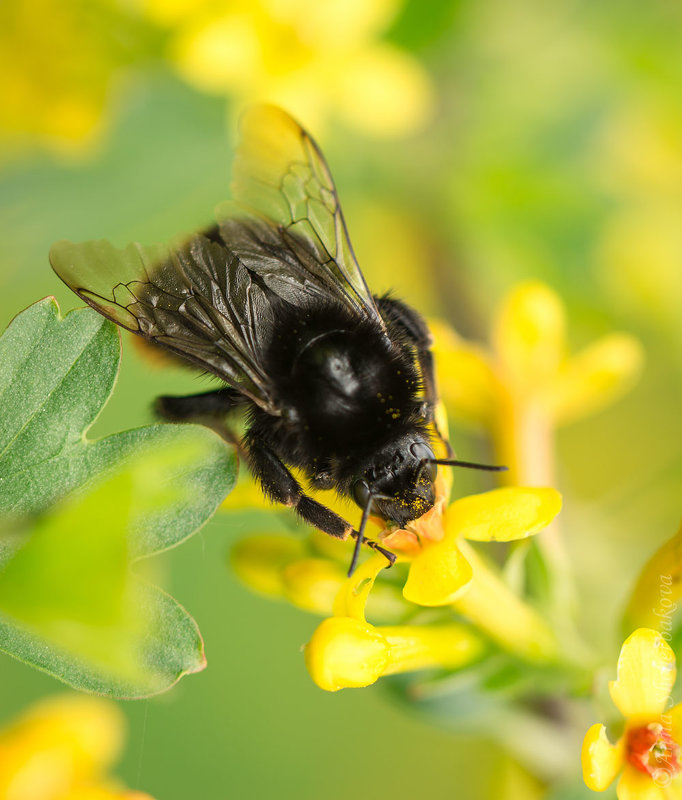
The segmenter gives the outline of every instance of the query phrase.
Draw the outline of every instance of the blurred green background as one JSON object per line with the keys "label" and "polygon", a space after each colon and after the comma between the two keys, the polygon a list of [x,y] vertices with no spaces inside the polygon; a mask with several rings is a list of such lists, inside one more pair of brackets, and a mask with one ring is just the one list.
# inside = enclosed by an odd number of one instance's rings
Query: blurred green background
{"label": "blurred green background", "polygon": [[[559,487],[566,497],[564,524],[584,603],[583,631],[590,640],[619,646],[616,617],[639,566],[679,526],[682,467],[682,106],[680,99],[682,7],[672,2],[496,0],[331,3],[316,10],[305,0],[254,3],[62,2],[8,0],[0,10],[0,69],[4,100],[0,118],[0,317],[3,328],[18,311],[49,293],[67,310],[78,304],[49,268],[46,252],[57,238],[152,242],[209,223],[214,205],[226,198],[239,107],[265,97],[285,102],[320,141],[335,177],[358,258],[374,291],[393,289],[423,312],[447,319],[465,336],[484,338],[496,306],[511,285],[533,277],[558,290],[568,308],[570,341],[577,347],[610,330],[627,330],[643,340],[648,363],[637,388],[616,406],[559,432]],[[164,557],[170,590],[195,616],[205,638],[209,667],[158,698],[123,705],[132,726],[121,777],[158,798],[289,797],[496,797],[502,754],[488,742],[443,731],[392,703],[379,687],[327,696],[310,683],[299,648],[313,632],[314,618],[254,596],[238,584],[225,562],[230,546],[242,536],[286,524],[270,516],[222,513],[189,542]],[[202,391],[203,381],[173,368],[150,369],[125,337],[122,369],[115,394],[94,428],[96,436],[146,423],[155,395]],[[3,719],[61,685],[5,657],[0,660],[0,715]],[[487,453],[487,442],[453,426],[458,451],[472,458]],[[461,493],[481,485],[475,475],[457,476]]]}

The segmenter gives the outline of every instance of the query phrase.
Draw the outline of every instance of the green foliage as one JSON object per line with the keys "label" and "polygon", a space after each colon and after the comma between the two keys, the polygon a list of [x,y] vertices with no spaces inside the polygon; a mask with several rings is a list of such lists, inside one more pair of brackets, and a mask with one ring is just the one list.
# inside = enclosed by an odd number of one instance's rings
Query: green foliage
{"label": "green foliage", "polygon": [[203,643],[193,620],[175,600],[143,580],[148,564],[138,562],[131,570],[131,562],[174,546],[195,532],[212,514],[236,481],[236,457],[219,437],[201,426],[152,425],[91,442],[85,435],[112,391],[119,364],[119,345],[115,326],[87,308],[74,311],[61,320],[55,300],[47,297],[18,316],[0,339],[0,394],[4,410],[0,425],[0,512],[5,520],[0,538],[0,649],[79,688],[120,697],[143,696],[167,689],[184,674],[204,668]]}

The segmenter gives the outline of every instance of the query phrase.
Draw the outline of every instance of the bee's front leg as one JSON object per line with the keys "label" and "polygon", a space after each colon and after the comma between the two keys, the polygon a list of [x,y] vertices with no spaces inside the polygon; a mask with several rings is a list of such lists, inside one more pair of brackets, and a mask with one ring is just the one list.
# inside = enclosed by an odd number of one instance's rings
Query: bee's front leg
{"label": "bee's front leg", "polygon": [[204,418],[209,417],[224,416],[239,406],[245,403],[244,395],[229,387],[188,396],[161,396],[156,399],[154,407],[155,412],[164,419],[175,422],[196,420],[200,421]]}
{"label": "bee's front leg", "polygon": [[333,511],[305,494],[295,478],[264,439],[253,431],[249,431],[244,438],[243,443],[252,473],[260,483],[265,495],[273,501],[293,508],[305,522],[336,538],[347,539],[353,532],[353,527]]}

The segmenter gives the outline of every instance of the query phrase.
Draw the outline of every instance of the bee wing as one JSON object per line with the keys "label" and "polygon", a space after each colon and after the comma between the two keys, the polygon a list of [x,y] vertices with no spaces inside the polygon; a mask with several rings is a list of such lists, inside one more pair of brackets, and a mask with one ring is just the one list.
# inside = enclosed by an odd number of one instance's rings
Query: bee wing
{"label": "bee wing", "polygon": [[135,242],[120,250],[105,240],[75,244],[67,241],[57,242],[50,250],[50,261],[55,272],[78,296],[102,314],[124,328],[182,356],[223,379],[269,413],[278,414],[270,383],[261,366],[265,331],[272,328],[273,314],[268,295],[230,249],[200,234],[195,234],[166,245],[143,246]]}
{"label": "bee wing", "polygon": [[321,291],[340,299],[355,311],[371,317],[384,328],[383,323],[354,255],[332,176],[321,152],[311,137],[283,110],[271,105],[256,105],[248,109],[242,118],[241,137],[233,168],[232,195],[234,201],[219,205],[217,215],[223,237],[240,256],[250,256],[252,249],[247,243],[243,252],[239,243],[245,228],[264,236],[264,220],[273,223],[281,241],[287,245],[303,268],[301,278]]}

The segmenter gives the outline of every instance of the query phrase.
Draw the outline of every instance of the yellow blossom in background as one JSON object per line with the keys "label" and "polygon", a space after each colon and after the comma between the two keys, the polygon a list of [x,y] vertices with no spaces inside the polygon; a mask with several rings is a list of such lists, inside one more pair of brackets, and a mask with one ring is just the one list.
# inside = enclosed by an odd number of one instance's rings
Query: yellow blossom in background
{"label": "yellow blossom in background", "polygon": [[[644,358],[642,346],[633,336],[623,333],[608,334],[575,354],[570,354],[567,341],[565,308],[558,294],[541,282],[525,282],[514,288],[503,301],[494,319],[490,349],[466,341],[445,325],[432,322],[435,338],[434,355],[438,366],[439,382],[443,400],[456,419],[484,429],[491,437],[495,447],[497,460],[509,468],[501,478],[510,485],[551,486],[555,483],[555,432],[558,427],[594,413],[613,402],[632,387],[641,372]],[[555,523],[538,542],[551,577],[550,613],[554,624],[561,628],[563,637],[574,636],[572,616],[576,601],[576,593],[568,555],[558,527]]]}
{"label": "yellow blossom in background", "polygon": [[8,0],[0,5],[0,71],[3,83],[2,102],[0,106],[0,141],[17,149],[36,143],[66,156],[91,148],[104,128],[107,106],[117,70],[133,58],[135,43],[132,20],[113,4],[93,2],[94,9],[83,3],[64,3],[57,0],[37,0],[27,3],[20,0]]}
{"label": "yellow blossom in background", "polygon": [[426,123],[433,106],[433,88],[425,70],[412,55],[379,39],[398,13],[401,4],[396,0],[337,0],[321,3],[310,0],[265,0],[187,3],[146,0],[144,7],[149,18],[171,30],[170,56],[183,77],[201,90],[233,96],[243,102],[266,101],[283,106],[319,134],[325,119],[333,114],[366,134],[380,137],[392,137],[410,134]]}
{"label": "yellow blossom in background", "polygon": [[596,263],[605,288],[630,314],[638,317],[649,326],[655,326],[679,345],[682,341],[679,313],[682,296],[680,265],[682,261],[682,238],[679,233],[679,221],[682,208],[682,154],[679,144],[682,133],[682,117],[678,102],[647,93],[644,97],[629,94],[605,119],[593,159],[595,171],[605,191],[616,200],[596,244]]}
{"label": "yellow blossom in background", "polygon": [[[272,534],[253,535],[242,540],[231,550],[230,561],[237,576],[251,589],[274,599],[282,599],[307,612],[326,616],[332,613],[335,599],[347,579],[347,571],[351,553],[350,548],[320,532],[314,532],[307,540]],[[369,609],[373,620],[394,621],[402,619],[408,608],[398,586],[382,582],[377,584],[369,599]]]}
{"label": "yellow blossom in background", "polygon": [[553,483],[552,439],[555,428],[593,413],[613,402],[633,385],[643,366],[643,352],[639,342],[628,334],[616,333],[606,336],[573,355],[568,355],[565,309],[558,295],[545,284],[531,282],[518,285],[504,300],[495,320],[490,351],[462,339],[443,324],[433,324],[436,341],[434,350],[439,372],[439,383],[443,399],[449,410],[458,420],[483,427],[492,433],[500,462],[510,467],[504,478],[511,484],[547,485]]}
{"label": "yellow blossom in background", "polygon": [[127,790],[107,774],[121,753],[125,728],[123,715],[115,704],[99,698],[76,694],[55,697],[37,702],[0,732],[0,799],[5,800],[153,800],[150,796],[140,792]]}
{"label": "yellow blossom in background", "polygon": [[433,110],[434,90],[428,74],[413,55],[381,39],[401,9],[401,0],[379,0],[319,3],[308,0],[267,0],[187,3],[147,0],[121,5],[102,1],[65,3],[54,0],[8,0],[0,6],[0,67],[3,77],[3,101],[0,107],[0,142],[14,150],[38,145],[68,156],[92,151],[112,115],[114,91],[125,83],[129,66],[149,65],[161,56],[162,43],[166,41],[165,59],[191,84],[201,91],[225,95],[241,104],[266,100],[280,104],[320,134],[327,117],[333,116],[373,137],[400,137],[416,132],[427,122]]}
{"label": "yellow blossom in background", "polygon": [[622,647],[617,668],[617,680],[610,682],[609,687],[612,700],[626,720],[624,733],[614,745],[608,740],[605,725],[594,724],[585,735],[582,751],[583,776],[587,786],[595,791],[604,791],[622,770],[617,789],[618,800],[679,800],[682,796],[682,704],[670,708],[669,696],[674,684],[676,674],[675,655],[659,632],[647,628],[640,628],[630,635]]}

